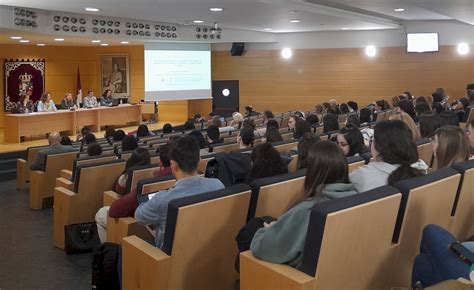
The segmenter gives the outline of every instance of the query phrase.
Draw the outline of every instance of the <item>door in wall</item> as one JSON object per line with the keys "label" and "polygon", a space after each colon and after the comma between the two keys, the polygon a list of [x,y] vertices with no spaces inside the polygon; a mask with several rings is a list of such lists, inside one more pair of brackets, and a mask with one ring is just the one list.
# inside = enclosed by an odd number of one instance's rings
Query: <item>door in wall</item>
{"label": "door in wall", "polygon": [[231,117],[232,113],[239,110],[239,80],[220,80],[218,81],[213,81],[212,84],[213,106],[213,112],[223,117]]}

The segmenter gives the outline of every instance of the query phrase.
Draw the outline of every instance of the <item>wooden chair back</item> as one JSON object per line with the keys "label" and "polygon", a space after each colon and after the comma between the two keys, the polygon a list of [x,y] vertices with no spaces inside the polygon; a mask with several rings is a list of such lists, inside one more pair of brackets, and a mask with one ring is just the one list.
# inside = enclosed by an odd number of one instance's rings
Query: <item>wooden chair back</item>
{"label": "wooden chair back", "polygon": [[234,267],[234,263],[237,252],[235,245],[235,234],[246,224],[246,214],[250,198],[250,188],[245,185],[237,185],[223,190],[177,199],[169,203],[166,231],[162,251],[156,248],[144,246],[136,236],[125,238],[123,244],[123,289],[163,289],[176,290],[199,289],[213,289],[232,290],[237,276]]}
{"label": "wooden chair back", "polygon": [[298,142],[296,141],[291,142],[285,141],[281,142],[278,142],[273,144],[275,149],[280,153],[283,153],[288,152],[292,149],[297,146]]}
{"label": "wooden chair back", "polygon": [[234,144],[229,144],[212,147],[213,149],[212,153],[217,153],[228,152],[226,153],[236,150],[238,150],[240,147],[239,143],[232,143]]}
{"label": "wooden chair back", "polygon": [[288,165],[288,172],[295,172],[297,169],[298,159],[298,155],[294,155],[290,157],[292,157],[292,159]]}
{"label": "wooden chair back", "polygon": [[395,267],[393,271],[392,287],[410,287],[411,270],[415,258],[419,252],[419,247],[424,227],[429,224],[437,224],[447,229],[450,223],[452,210],[456,195],[460,182],[461,175],[456,171],[450,168],[445,168],[436,171],[430,174],[409,179],[398,182],[395,187],[399,189],[402,194],[402,200],[393,238],[394,242],[399,244],[399,248]]}
{"label": "wooden chair back", "polygon": [[419,159],[423,160],[428,166],[430,166],[433,158],[433,147],[429,139],[422,139],[417,142],[417,149],[419,157]]}
{"label": "wooden chair back", "polygon": [[350,174],[351,173],[356,170],[365,165],[365,159],[362,157],[358,156],[354,156],[352,157],[348,157],[347,160],[349,169],[348,169]]}

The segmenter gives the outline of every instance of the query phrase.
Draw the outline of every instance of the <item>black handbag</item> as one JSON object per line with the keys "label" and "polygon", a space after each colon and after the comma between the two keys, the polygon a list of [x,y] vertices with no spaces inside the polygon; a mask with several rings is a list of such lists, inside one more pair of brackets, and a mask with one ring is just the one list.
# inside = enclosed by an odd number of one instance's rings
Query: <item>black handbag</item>
{"label": "black handbag", "polygon": [[98,235],[96,223],[84,223],[82,224],[77,224],[69,225],[65,226],[65,250],[67,254],[71,254],[91,252],[94,248],[101,244]]}

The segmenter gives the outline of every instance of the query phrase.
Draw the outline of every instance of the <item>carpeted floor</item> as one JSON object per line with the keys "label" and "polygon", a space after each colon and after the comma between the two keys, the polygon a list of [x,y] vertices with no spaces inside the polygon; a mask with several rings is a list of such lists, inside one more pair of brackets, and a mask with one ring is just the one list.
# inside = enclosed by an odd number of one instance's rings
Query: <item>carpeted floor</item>
{"label": "carpeted floor", "polygon": [[92,254],[85,254],[68,256],[65,252],[54,247],[52,243],[52,222],[53,209],[37,211],[30,210],[28,206],[28,189],[16,191],[16,181],[0,182],[0,290],[27,289],[72,289],[76,290],[91,289],[91,266]]}

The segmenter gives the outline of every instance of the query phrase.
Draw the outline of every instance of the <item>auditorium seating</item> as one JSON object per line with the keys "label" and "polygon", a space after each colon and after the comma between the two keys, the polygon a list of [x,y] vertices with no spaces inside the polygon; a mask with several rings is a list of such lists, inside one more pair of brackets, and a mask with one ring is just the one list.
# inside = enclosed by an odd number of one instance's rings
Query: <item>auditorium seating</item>
{"label": "auditorium seating", "polygon": [[102,207],[103,197],[103,192],[112,189],[116,181],[125,168],[125,160],[114,160],[99,164],[87,165],[82,165],[78,167],[74,185],[74,190],[70,190],[62,187],[56,187],[54,192],[55,202],[53,218],[53,238],[54,246],[64,249],[64,227],[71,224],[93,222],[96,212]]}
{"label": "auditorium seating", "polygon": [[428,166],[430,166],[432,162],[433,156],[433,147],[430,140],[428,138],[424,138],[424,139],[419,140],[416,142],[419,159],[423,160]]}
{"label": "auditorium seating", "polygon": [[288,171],[289,173],[294,172],[297,170],[298,156],[299,155],[292,155],[291,157],[292,159],[288,165]]}
{"label": "auditorium seating", "polygon": [[54,197],[53,196],[56,178],[60,176],[61,170],[66,169],[71,170],[72,168],[73,162],[77,155],[77,152],[70,152],[66,153],[46,155],[45,171],[36,171],[30,170],[29,176],[30,178],[30,186],[29,191],[30,195],[29,202],[30,209],[38,210],[44,208],[44,202],[46,198]]}
{"label": "auditorium seating", "polygon": [[280,216],[298,201],[304,199],[304,182],[307,170],[303,169],[291,173],[265,178],[255,180],[250,183],[252,190],[252,195],[249,208],[248,219],[264,216],[271,216],[276,218]]}
{"label": "auditorium seating", "polygon": [[298,143],[299,142],[294,140],[290,140],[288,141],[284,141],[272,143],[272,144],[276,150],[280,153],[284,153],[288,152],[292,149],[296,147]]}
{"label": "auditorium seating", "polygon": [[348,165],[348,169],[349,173],[351,173],[356,170],[365,165],[365,160],[363,157],[359,156],[353,156],[347,158]]}
{"label": "auditorium seating", "polygon": [[246,218],[250,197],[250,188],[245,185],[237,185],[221,190],[177,199],[169,203],[164,243],[161,250],[135,236],[123,238],[122,249],[122,289],[167,289],[172,290],[208,289],[231,290],[237,277],[234,267],[234,263],[237,253],[235,242],[235,235],[246,222]]}
{"label": "auditorium seating", "polygon": [[[107,220],[107,242],[122,243],[122,238],[133,235],[137,235],[148,240],[154,241],[152,237],[145,226],[138,224],[133,217],[116,218],[108,217]],[[138,183],[136,192],[138,196],[155,192],[174,186],[176,179],[172,176],[163,176],[159,177],[155,177],[141,180]],[[122,197],[114,191],[105,191],[103,198],[103,206],[110,206],[115,201]]]}
{"label": "auditorium seating", "polygon": [[34,161],[35,161],[39,151],[42,149],[47,148],[47,146],[34,146],[36,147],[31,147],[27,148],[26,153],[26,159],[22,159],[22,158],[17,159],[17,189],[23,189],[26,183],[29,182],[29,175],[30,167]]}
{"label": "auditorium seating", "polygon": [[386,284],[388,275],[392,272],[390,261],[394,261],[391,241],[395,223],[400,204],[401,196],[398,190],[392,187],[386,186],[371,191],[347,197],[316,204],[311,211],[307,237],[302,257],[301,269],[297,269],[284,265],[270,263],[257,259],[248,251],[240,254],[240,290],[284,290],[291,289],[295,290],[312,289],[389,289]]}
{"label": "auditorium seating", "polygon": [[391,271],[393,275],[391,287],[410,287],[411,269],[414,260],[419,251],[419,247],[423,228],[429,224],[437,224],[447,229],[450,223],[453,206],[460,181],[461,175],[453,169],[449,168],[445,168],[436,171],[430,174],[400,181],[394,186],[400,190],[402,195],[402,199],[393,237],[393,242],[399,244],[395,268]]}
{"label": "auditorium seating", "polygon": [[461,174],[461,180],[452,211],[452,222],[449,228],[449,230],[458,240],[463,241],[474,235],[474,183],[474,160],[470,160],[462,163],[457,164],[452,167]]}

